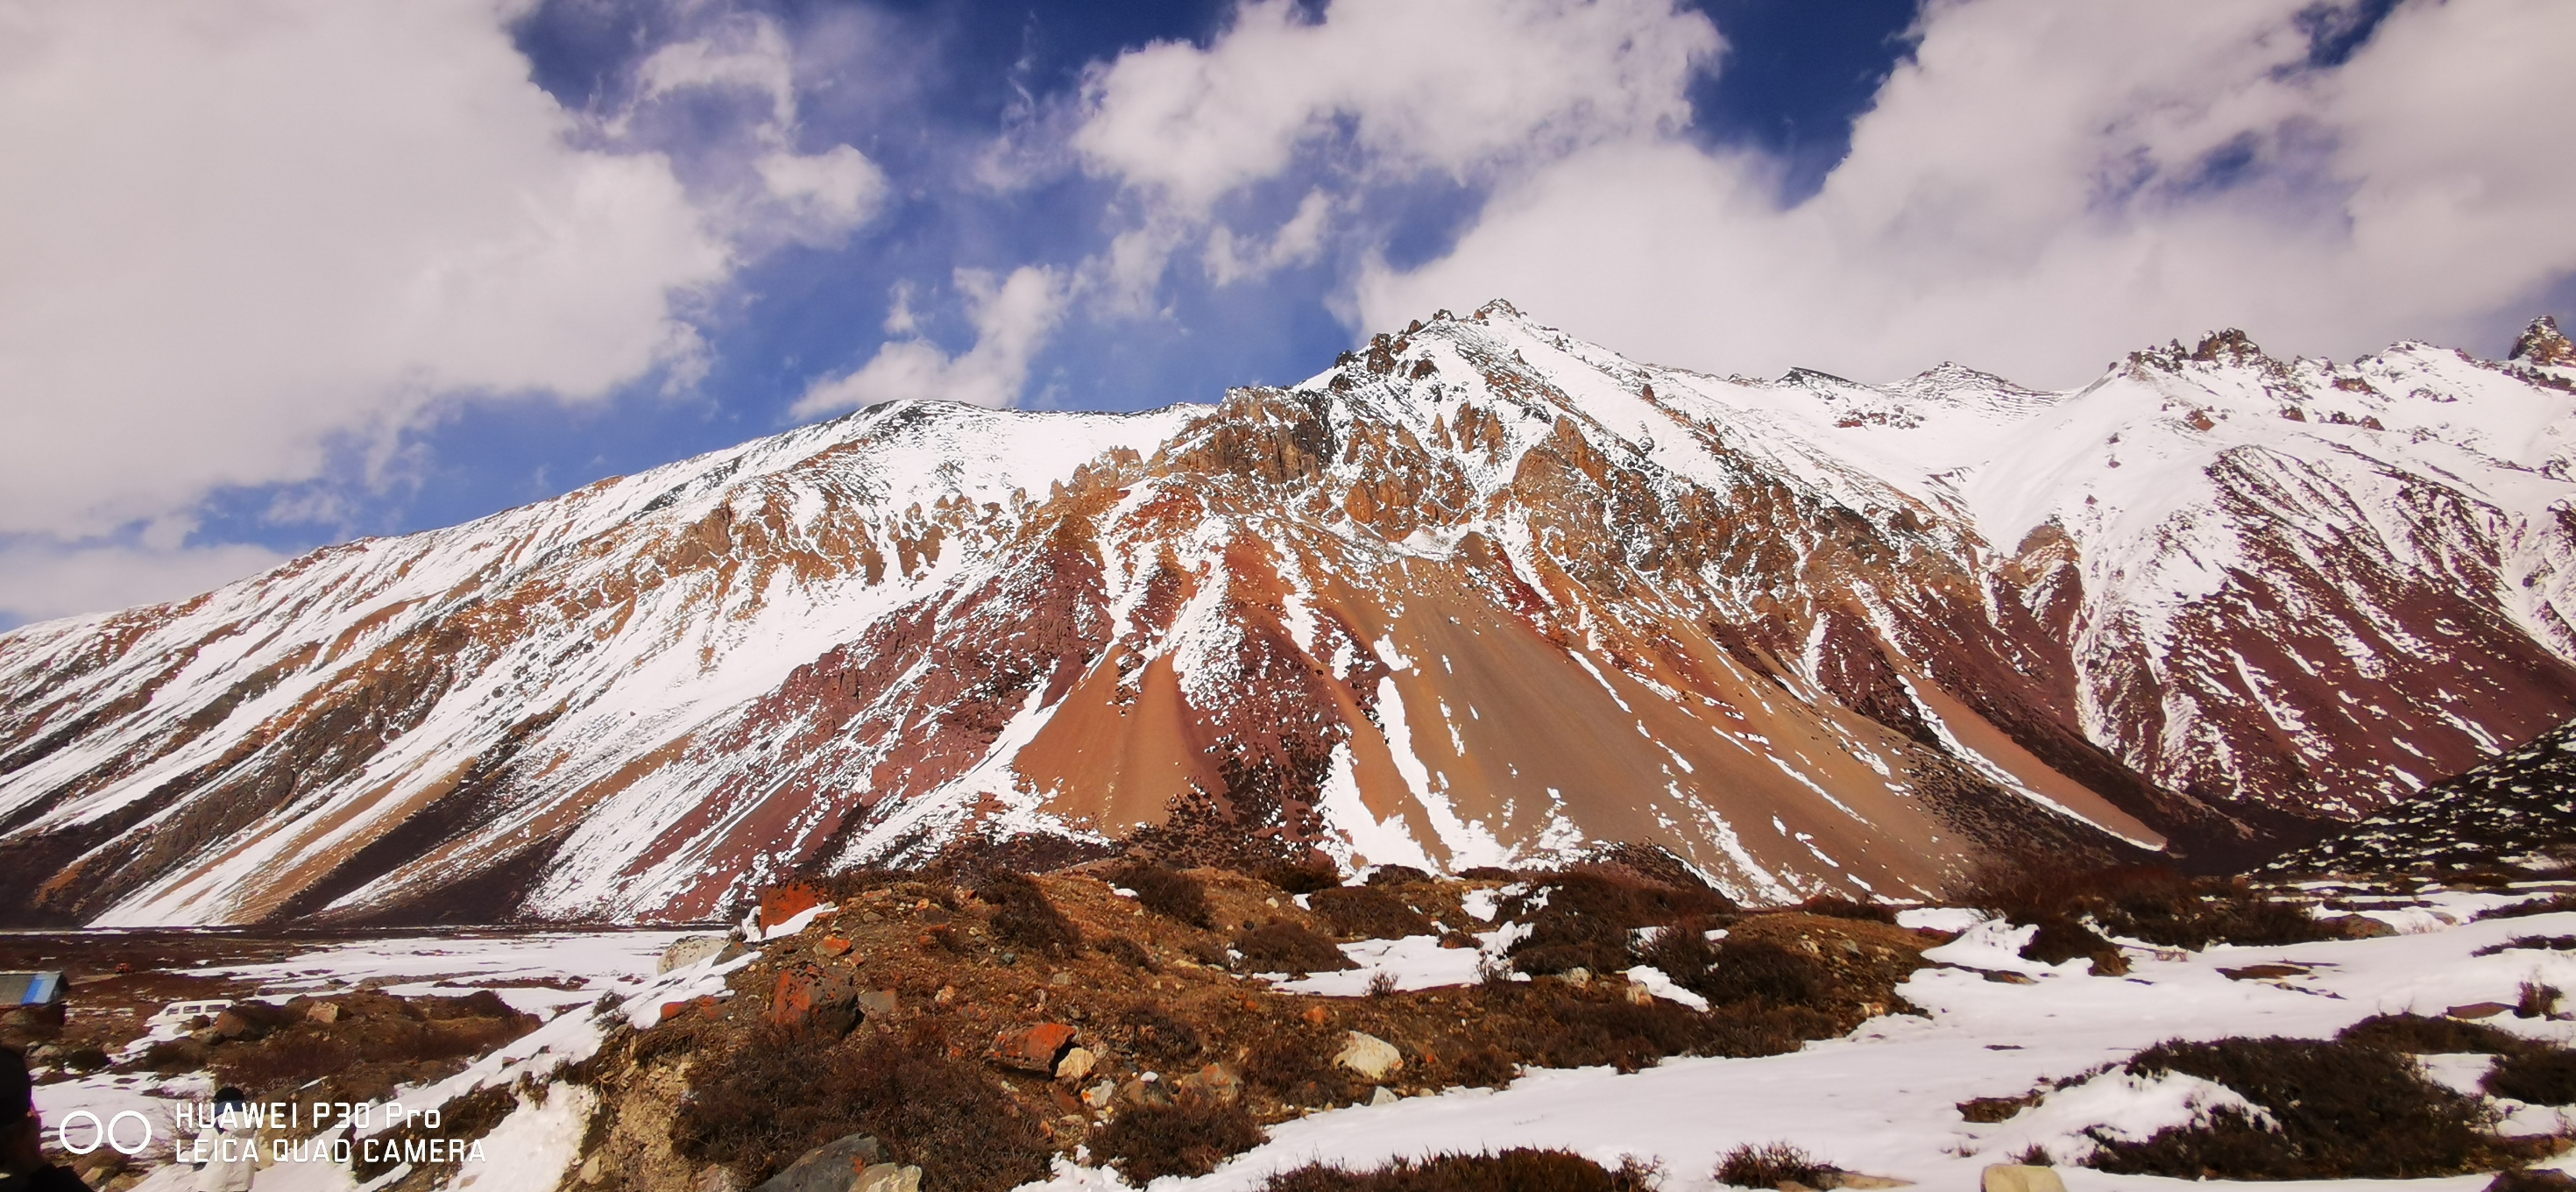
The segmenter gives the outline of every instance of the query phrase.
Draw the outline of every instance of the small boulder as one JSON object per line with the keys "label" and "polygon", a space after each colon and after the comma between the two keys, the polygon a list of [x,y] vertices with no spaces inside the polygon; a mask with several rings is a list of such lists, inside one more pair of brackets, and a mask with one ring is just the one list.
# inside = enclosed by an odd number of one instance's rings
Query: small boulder
{"label": "small boulder", "polygon": [[1160,1106],[1172,1104],[1173,1098],[1169,1087],[1158,1079],[1147,1079],[1155,1074],[1149,1073],[1120,1085],[1117,1091],[1118,1099],[1129,1105],[1142,1106]]}
{"label": "small boulder", "polygon": [[2449,1017],[2460,1019],[2483,1019],[2511,1011],[2514,1007],[2501,1003],[2489,1001],[2449,1007],[2446,1012]]}
{"label": "small boulder", "polygon": [[838,957],[848,953],[853,946],[851,940],[835,935],[827,935],[815,945],[815,951],[826,957]]}
{"label": "small boulder", "polygon": [[808,883],[793,882],[764,891],[760,898],[758,921],[764,932],[774,931],[802,912],[825,904],[826,896],[821,889]]}
{"label": "small boulder", "polygon": [[1241,1079],[1225,1067],[1210,1063],[1197,1071],[1171,1081],[1174,1098],[1185,1104],[1233,1105],[1241,1099],[1243,1085]]}
{"label": "small boulder", "polygon": [[1068,1049],[1057,1063],[1054,1072],[1055,1079],[1071,1084],[1079,1082],[1090,1074],[1096,1064],[1097,1056],[1087,1048],[1078,1046]]}
{"label": "small boulder", "polygon": [[849,977],[841,971],[802,965],[780,970],[771,996],[770,1021],[779,1026],[801,1027],[835,1037],[848,1032],[859,1020],[858,993]]}
{"label": "small boulder", "polygon": [[331,1025],[337,1022],[341,1013],[340,1004],[332,1002],[313,1002],[305,1011],[307,1019],[320,1025]]}
{"label": "small boulder", "polygon": [[1996,1164],[1983,1169],[1980,1192],[2066,1192],[2065,1183],[2052,1167],[2032,1165]]}
{"label": "small boulder", "polygon": [[1366,1033],[1350,1031],[1344,1047],[1333,1057],[1335,1064],[1367,1080],[1374,1082],[1401,1068],[1403,1062],[1400,1051],[1391,1043]]}
{"label": "small boulder", "polygon": [[1367,1104],[1374,1107],[1396,1104],[1401,1098],[1390,1089],[1382,1085],[1375,1088]]}
{"label": "small boulder", "polygon": [[698,1173],[692,1183],[692,1192],[741,1192],[743,1186],[740,1177],[729,1169],[721,1166],[711,1166]]}
{"label": "small boulder", "polygon": [[850,1192],[919,1192],[922,1169],[916,1166],[900,1166],[889,1163],[881,1163],[869,1167],[862,1171]]}
{"label": "small boulder", "polygon": [[1095,1110],[1103,1109],[1110,1105],[1115,1097],[1118,1087],[1114,1081],[1104,1079],[1081,1092],[1080,1100],[1085,1107]]}
{"label": "small boulder", "polygon": [[868,1018],[884,1018],[894,1016],[898,1007],[898,997],[893,989],[881,990],[861,990],[855,994],[855,1001],[862,1014]]}
{"label": "small boulder", "polygon": [[759,1186],[753,1192],[855,1192],[863,1186],[866,1174],[889,1165],[881,1163],[881,1149],[875,1137],[854,1133],[807,1152],[787,1168]]}
{"label": "small boulder", "polygon": [[724,951],[728,942],[725,937],[714,935],[685,936],[666,947],[657,963],[657,975],[694,965],[715,956]]}
{"label": "small boulder", "polygon": [[2396,927],[2382,920],[2366,915],[2351,914],[2325,917],[2318,920],[2319,925],[2346,938],[2376,938],[2394,936],[2400,933]]}
{"label": "small boulder", "polygon": [[997,1036],[990,1053],[992,1059],[1006,1067],[1051,1075],[1065,1052],[1072,1046],[1078,1035],[1076,1028],[1060,1023],[1043,1023],[1020,1031],[1004,1032]]}

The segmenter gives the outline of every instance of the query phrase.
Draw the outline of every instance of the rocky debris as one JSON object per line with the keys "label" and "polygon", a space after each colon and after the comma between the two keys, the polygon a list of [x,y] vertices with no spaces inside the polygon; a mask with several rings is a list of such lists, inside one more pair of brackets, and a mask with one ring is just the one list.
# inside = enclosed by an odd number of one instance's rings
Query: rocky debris
{"label": "rocky debris", "polygon": [[996,1038],[988,1053],[995,1061],[1011,1068],[1038,1073],[1054,1074],[1080,1034],[1076,1028],[1062,1023],[1042,1023],[1025,1029],[1004,1032]]}
{"label": "rocky debris", "polygon": [[1981,1192],[2066,1192],[2066,1184],[2053,1167],[2013,1164],[1996,1164],[1985,1167],[1981,1175]]}
{"label": "rocky debris", "polygon": [[1077,1084],[1090,1074],[1099,1058],[1087,1048],[1076,1046],[1067,1050],[1055,1066],[1054,1075],[1057,1080],[1069,1084]]}
{"label": "rocky debris", "polygon": [[1379,1081],[1403,1066],[1401,1051],[1387,1041],[1359,1031],[1350,1031],[1343,1046],[1332,1059],[1335,1064],[1368,1081]]}
{"label": "rocky debris", "polygon": [[725,937],[714,935],[686,936],[675,941],[666,948],[657,962],[656,975],[693,965],[714,957],[724,950],[728,941]]}
{"label": "rocky debris", "polygon": [[834,1037],[846,1033],[861,1019],[860,993],[847,970],[813,964],[800,964],[777,971],[769,1002],[770,1021],[779,1026],[812,1030]]}
{"label": "rocky debris", "polygon": [[918,1192],[923,1169],[881,1161],[881,1149],[874,1136],[849,1135],[806,1153],[786,1169],[758,1186],[753,1192]]}

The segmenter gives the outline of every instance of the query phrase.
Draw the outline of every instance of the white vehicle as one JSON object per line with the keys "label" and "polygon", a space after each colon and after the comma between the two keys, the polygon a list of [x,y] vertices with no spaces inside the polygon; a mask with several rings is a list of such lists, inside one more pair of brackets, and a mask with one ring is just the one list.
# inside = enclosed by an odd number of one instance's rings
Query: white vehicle
{"label": "white vehicle", "polygon": [[156,1031],[166,1030],[175,1031],[183,1030],[189,1021],[200,1016],[211,1017],[234,1005],[233,999],[203,999],[197,1000],[174,1001],[146,1020],[147,1027]]}

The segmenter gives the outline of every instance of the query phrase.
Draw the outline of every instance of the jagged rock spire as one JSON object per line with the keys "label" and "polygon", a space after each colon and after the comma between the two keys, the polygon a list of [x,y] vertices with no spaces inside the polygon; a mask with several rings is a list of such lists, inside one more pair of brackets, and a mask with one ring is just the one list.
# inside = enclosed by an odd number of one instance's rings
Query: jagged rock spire
{"label": "jagged rock spire", "polygon": [[2532,321],[2516,340],[2510,353],[2509,359],[2539,366],[2576,366],[2576,344],[2560,331],[2554,319],[2548,315],[2542,315]]}

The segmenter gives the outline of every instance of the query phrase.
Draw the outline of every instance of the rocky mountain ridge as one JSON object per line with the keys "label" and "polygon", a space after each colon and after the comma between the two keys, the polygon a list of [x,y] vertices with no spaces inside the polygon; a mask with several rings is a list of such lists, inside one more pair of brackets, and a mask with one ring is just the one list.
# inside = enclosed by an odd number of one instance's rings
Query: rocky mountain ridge
{"label": "rocky mountain ridge", "polygon": [[2502,364],[2413,343],[2348,364],[2274,360],[2237,332],[2135,354],[2080,391],[2042,394],[1951,364],[1885,387],[1802,371],[1768,382],[1639,365],[1495,304],[1379,336],[1309,382],[1134,415],[999,412],[931,402],[885,405],[436,532],[338,545],[194,599],[0,634],[0,853],[28,915],[102,923],[710,917],[791,871],[913,859],[972,840],[1093,854],[1139,832],[1172,854],[1250,847],[1443,870],[1540,860],[1623,839],[1663,844],[1742,901],[1931,890],[1996,850],[2170,851],[2203,868],[2241,863],[2373,812],[2576,714],[2576,635],[2565,614],[2576,374],[2556,328],[2538,323]]}

